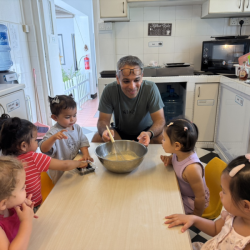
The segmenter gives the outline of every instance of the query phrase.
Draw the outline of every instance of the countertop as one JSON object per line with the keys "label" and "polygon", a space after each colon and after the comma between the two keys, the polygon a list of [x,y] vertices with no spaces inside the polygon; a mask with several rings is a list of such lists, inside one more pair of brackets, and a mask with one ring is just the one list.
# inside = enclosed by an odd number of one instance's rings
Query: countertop
{"label": "countertop", "polygon": [[73,249],[100,250],[164,250],[166,249],[177,250],[183,249],[188,250],[192,250],[190,238],[188,231],[181,233],[181,226],[170,229],[164,223],[164,217],[171,214],[184,212],[181,197],[173,168],[164,166],[160,159],[160,155],[164,153],[161,145],[149,145],[149,150],[140,166],[132,172],[127,174],[117,174],[110,172],[104,168],[95,155],[94,151],[98,143],[91,143],[89,150],[94,159],[95,163],[98,167],[95,172],[82,176],[78,175],[75,170],[64,173],[37,213],[39,218],[34,220],[32,233],[30,243],[28,249],[31,250],[51,250]]}

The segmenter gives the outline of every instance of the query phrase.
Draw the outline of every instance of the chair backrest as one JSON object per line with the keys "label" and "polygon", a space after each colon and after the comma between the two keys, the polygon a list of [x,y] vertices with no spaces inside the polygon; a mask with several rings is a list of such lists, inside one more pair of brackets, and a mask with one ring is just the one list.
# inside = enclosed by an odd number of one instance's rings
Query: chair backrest
{"label": "chair backrest", "polygon": [[43,203],[51,191],[53,189],[54,185],[52,181],[46,172],[42,172],[41,175],[41,191]]}
{"label": "chair backrest", "polygon": [[210,192],[210,198],[209,205],[205,210],[202,216],[206,218],[213,219],[217,218],[220,214],[221,213],[222,205],[219,194],[221,190],[221,175],[222,171],[226,168],[227,164],[223,161],[220,159],[216,157],[215,157],[206,165],[205,170],[205,180]]}

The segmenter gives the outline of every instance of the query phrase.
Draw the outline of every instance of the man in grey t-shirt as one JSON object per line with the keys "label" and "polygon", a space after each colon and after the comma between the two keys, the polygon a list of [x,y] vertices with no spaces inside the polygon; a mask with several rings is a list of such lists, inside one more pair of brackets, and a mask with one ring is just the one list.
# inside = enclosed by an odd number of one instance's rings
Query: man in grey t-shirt
{"label": "man in grey t-shirt", "polygon": [[127,139],[128,140],[137,140],[141,143],[147,146],[150,143],[161,143],[162,139],[162,131],[165,124],[165,120],[163,110],[164,105],[161,98],[159,91],[155,83],[142,80],[143,74],[143,64],[139,58],[132,56],[127,56],[120,59],[117,64],[117,81],[109,84],[105,87],[101,97],[98,109],[100,113],[97,125],[98,131],[93,137],[92,142],[106,142],[111,140],[105,127],[110,124],[112,113],[114,114],[114,123],[111,130],[115,140]]}

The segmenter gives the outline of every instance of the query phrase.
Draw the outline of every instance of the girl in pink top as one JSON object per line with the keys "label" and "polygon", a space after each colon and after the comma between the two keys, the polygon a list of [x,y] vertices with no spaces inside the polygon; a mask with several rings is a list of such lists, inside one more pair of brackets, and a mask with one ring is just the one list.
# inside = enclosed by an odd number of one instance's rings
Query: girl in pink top
{"label": "girl in pink top", "polygon": [[195,146],[198,136],[198,130],[195,124],[186,119],[176,119],[171,121],[168,125],[166,125],[163,131],[163,139],[162,144],[164,149],[166,153],[172,153],[172,156],[161,156],[161,160],[163,161],[165,166],[172,164],[178,180],[179,185],[183,203],[186,214],[192,214],[200,216],[203,214],[204,209],[208,206],[209,202],[209,191],[206,185],[204,174],[204,168],[197,155],[194,150]]}
{"label": "girl in pink top", "polygon": [[32,223],[34,215],[33,208],[34,204],[30,202],[30,206],[26,205],[27,201],[26,197],[25,184],[25,171],[21,162],[16,159],[11,157],[6,156],[4,157],[0,157],[0,239],[1,249],[27,249],[32,229]]}
{"label": "girl in pink top", "polygon": [[223,211],[220,219],[213,221],[205,219],[192,215],[181,215],[176,214],[165,217],[167,220],[164,224],[170,224],[168,228],[182,224],[184,225],[181,230],[183,232],[193,225],[205,233],[214,237],[204,244],[195,242],[193,245],[193,249],[198,250],[198,249],[207,250],[217,249],[224,250],[250,250],[250,171],[250,153],[244,156],[240,156],[229,163],[225,170],[222,172],[221,179],[221,184],[222,190],[220,193],[220,197],[223,205],[226,211]]}

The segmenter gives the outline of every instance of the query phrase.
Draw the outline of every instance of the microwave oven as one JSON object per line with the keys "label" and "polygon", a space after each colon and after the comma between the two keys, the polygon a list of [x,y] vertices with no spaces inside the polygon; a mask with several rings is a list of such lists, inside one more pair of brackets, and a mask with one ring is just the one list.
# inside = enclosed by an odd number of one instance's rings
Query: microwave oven
{"label": "microwave oven", "polygon": [[215,73],[234,74],[235,70],[234,64],[238,64],[238,58],[243,55],[250,52],[250,39],[234,39],[230,40],[222,40],[204,41],[202,48],[201,71],[207,71]]}

